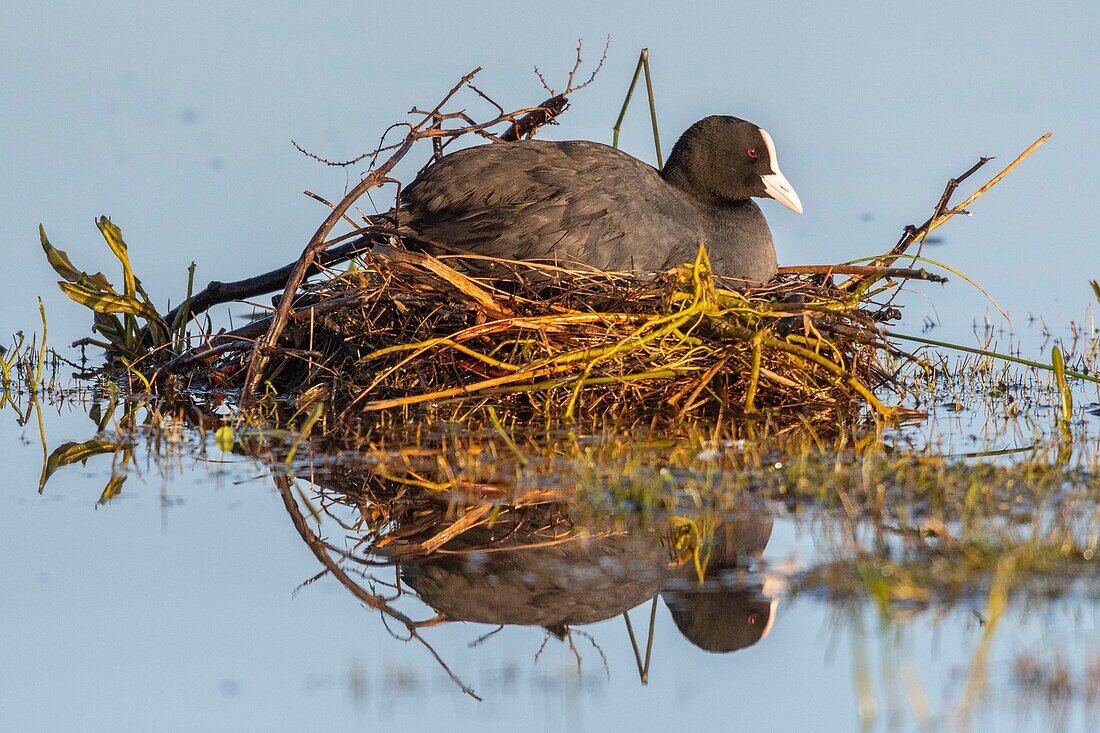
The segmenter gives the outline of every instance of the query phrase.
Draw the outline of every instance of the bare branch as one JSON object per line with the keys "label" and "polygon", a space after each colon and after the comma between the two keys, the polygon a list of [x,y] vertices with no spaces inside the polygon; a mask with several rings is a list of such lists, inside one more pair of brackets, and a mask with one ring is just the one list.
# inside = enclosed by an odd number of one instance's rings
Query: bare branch
{"label": "bare branch", "polygon": [[[588,77],[582,85],[574,87],[572,74],[570,76],[569,85],[562,94],[571,95],[575,91],[579,91],[592,83],[596,80],[596,76],[604,67],[604,62],[607,61],[607,51],[612,43],[612,36],[608,35],[607,39],[604,43],[604,50],[603,54],[599,55],[599,61]],[[580,51],[580,46],[577,46],[577,51]]]}
{"label": "bare branch", "polygon": [[471,83],[466,85],[480,97],[495,107],[499,116],[504,116],[506,113],[505,109],[498,103],[477,87]]}
{"label": "bare branch", "polygon": [[572,89],[575,75],[582,63],[582,57],[583,39],[579,37],[576,52],[576,56],[574,65],[569,73],[566,86],[567,91]]}
{"label": "bare branch", "polygon": [[[241,397],[242,410],[251,407],[266,363],[268,350],[273,347],[284,330],[293,300],[293,296],[320,252],[328,246],[326,239],[331,230],[358,198],[381,182],[420,137],[421,130],[433,120],[430,114],[411,127],[406,139],[387,161],[374,170],[349,192],[319,227],[304,250],[289,278],[284,290],[284,296],[274,315],[271,327],[257,342],[253,351]],[[432,111],[432,115],[439,112],[446,103],[482,69],[478,67],[463,77],[444,97]]]}
{"label": "bare branch", "polygon": [[556,96],[556,93],[553,89],[547,82],[537,65],[532,68],[534,68],[534,72],[538,78],[542,86],[547,92],[550,96]]}

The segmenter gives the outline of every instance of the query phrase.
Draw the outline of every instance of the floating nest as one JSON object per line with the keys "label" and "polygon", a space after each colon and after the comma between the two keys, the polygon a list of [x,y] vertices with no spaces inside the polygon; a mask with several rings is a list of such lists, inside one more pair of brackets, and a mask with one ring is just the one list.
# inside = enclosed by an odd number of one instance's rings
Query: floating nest
{"label": "floating nest", "polygon": [[[324,401],[343,425],[362,421],[372,414],[426,411],[441,419],[460,419],[484,408],[551,424],[573,419],[631,424],[759,415],[790,422],[831,422],[864,406],[883,416],[892,413],[875,394],[885,386],[900,389],[888,364],[901,355],[883,336],[880,322],[897,311],[874,306],[825,278],[787,276],[763,288],[739,292],[712,275],[704,248],[695,261],[658,278],[566,269],[530,263],[478,260],[478,278],[463,273],[469,264],[463,256],[440,258],[395,247],[376,247],[355,266],[309,287],[300,297],[268,365],[266,380],[271,394],[294,396],[297,408]],[[219,358],[213,373],[243,375],[248,349]]]}

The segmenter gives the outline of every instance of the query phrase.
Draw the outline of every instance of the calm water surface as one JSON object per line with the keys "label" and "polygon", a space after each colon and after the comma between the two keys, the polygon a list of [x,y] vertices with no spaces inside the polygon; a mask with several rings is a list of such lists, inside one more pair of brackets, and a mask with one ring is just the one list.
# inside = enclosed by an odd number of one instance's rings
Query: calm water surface
{"label": "calm water surface", "polygon": [[[4,720],[17,729],[282,729],[338,724],[457,725],[458,729],[520,727],[550,730],[594,730],[742,723],[776,730],[811,729],[1092,729],[1100,668],[1098,580],[1087,565],[1078,577],[1054,576],[1052,596],[1034,585],[1017,589],[987,646],[981,640],[994,603],[986,589],[927,603],[894,603],[885,614],[866,589],[852,594],[806,574],[834,558],[847,568],[859,559],[844,551],[845,512],[764,500],[719,517],[706,584],[699,585],[690,563],[675,565],[662,514],[622,514],[615,524],[578,512],[574,527],[587,526],[593,540],[519,553],[478,551],[477,531],[445,547],[453,552],[403,565],[400,610],[419,620],[443,611],[456,622],[420,630],[443,660],[484,702],[467,697],[421,645],[401,640],[405,630],[364,606],[331,576],[314,579],[321,568],[296,529],[265,464],[223,452],[193,434],[153,456],[139,447],[120,494],[105,505],[97,501],[112,472],[110,455],[58,470],[40,495],[37,490],[42,452],[35,420],[21,428],[8,407],[0,424],[9,453],[0,525],[4,538],[2,621],[5,629],[5,662],[0,668]],[[330,491],[321,497],[302,484],[314,505],[328,508],[319,535],[354,552],[355,533],[335,524],[357,516],[329,500],[363,469],[338,461],[341,483],[324,479],[334,464],[321,456],[299,463]],[[96,427],[80,409],[45,409],[48,447],[93,436]],[[654,597],[655,619],[648,684],[641,683],[623,612],[627,609],[643,656]],[[391,551],[383,551],[366,570],[378,582],[396,582]],[[941,428],[963,444],[976,444],[944,419]],[[967,692],[981,670],[981,693]],[[367,589],[390,591],[356,576]]]}

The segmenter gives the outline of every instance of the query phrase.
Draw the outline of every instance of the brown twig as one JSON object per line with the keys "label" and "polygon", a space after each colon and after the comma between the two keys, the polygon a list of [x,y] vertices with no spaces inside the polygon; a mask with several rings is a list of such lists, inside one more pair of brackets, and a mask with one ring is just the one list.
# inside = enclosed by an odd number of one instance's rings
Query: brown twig
{"label": "brown twig", "polygon": [[939,283],[947,282],[947,278],[930,272],[924,269],[900,268],[869,265],[865,266],[853,265],[802,265],[800,266],[786,266],[778,268],[778,274],[811,275],[835,275],[893,277],[928,281]]}
{"label": "brown twig", "polygon": [[[887,253],[874,261],[872,265],[886,265],[903,256],[912,244],[922,241],[933,231],[958,214],[966,213],[969,206],[990,190],[1051,137],[1051,133],[1046,133],[1033,143],[1002,170],[957,206],[951,207],[949,201],[959,184],[991,160],[991,157],[983,157],[959,177],[949,180],[931,217],[919,227],[908,226],[898,243]],[[849,291],[859,286],[866,278],[855,277],[843,283],[838,287]]]}
{"label": "brown twig", "polygon": [[902,256],[911,245],[926,236],[933,224],[945,214],[952,196],[960,184],[993,159],[991,156],[981,156],[978,161],[958,177],[949,179],[941,196],[931,216],[920,226],[909,225],[905,227],[902,236],[892,249],[883,257],[876,261],[874,265],[885,265]]}
{"label": "brown twig", "polygon": [[[246,409],[251,406],[267,359],[267,352],[277,341],[285,326],[294,295],[321,250],[328,246],[326,239],[330,231],[355,201],[367,191],[379,184],[421,136],[417,133],[433,120],[429,114],[412,127],[404,142],[387,161],[373,171],[351,190],[326,218],[309,242],[291,273],[284,290],[284,296],[273,317],[271,328],[257,342],[250,361],[241,397],[241,408]],[[433,109],[433,113],[438,111],[482,69],[477,67],[462,78]]]}
{"label": "brown twig", "polygon": [[[303,194],[321,203],[330,209],[334,209],[336,207],[331,202],[313,191],[305,190]],[[342,218],[353,227],[359,226],[349,217],[345,214]]]}
{"label": "brown twig", "polygon": [[593,82],[602,69],[606,60],[611,38],[609,34],[600,59],[587,80],[579,85],[574,85],[576,74],[582,63],[583,39],[578,39],[575,62],[569,73],[565,90],[559,94],[550,86],[537,66],[534,67],[534,71],[543,87],[551,96],[536,109],[531,111],[515,122],[500,138],[505,141],[514,141],[533,136],[542,125],[550,124],[568,107],[568,96],[585,88]]}
{"label": "brown twig", "polygon": [[568,107],[568,98],[564,95],[557,95],[546,100],[538,107],[528,112],[514,122],[500,137],[502,141],[509,142],[531,137],[536,133],[538,129],[547,124],[551,124]]}

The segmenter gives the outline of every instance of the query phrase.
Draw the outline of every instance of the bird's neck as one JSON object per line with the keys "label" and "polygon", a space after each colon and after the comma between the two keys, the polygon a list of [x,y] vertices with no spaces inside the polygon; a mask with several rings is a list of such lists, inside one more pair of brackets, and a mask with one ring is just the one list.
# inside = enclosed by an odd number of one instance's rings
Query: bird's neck
{"label": "bird's neck", "polygon": [[749,199],[748,192],[743,196],[732,196],[720,193],[704,185],[688,173],[687,166],[682,165],[674,153],[660,172],[660,176],[670,185],[682,191],[694,199],[712,207],[740,205]]}

